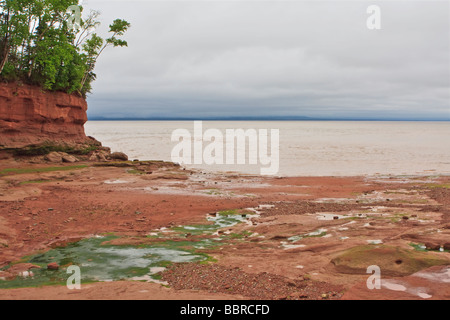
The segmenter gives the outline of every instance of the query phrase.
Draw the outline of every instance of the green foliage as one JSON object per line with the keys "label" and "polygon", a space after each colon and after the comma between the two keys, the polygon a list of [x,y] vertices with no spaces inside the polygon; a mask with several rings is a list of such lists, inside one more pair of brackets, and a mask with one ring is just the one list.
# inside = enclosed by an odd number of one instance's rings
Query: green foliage
{"label": "green foliage", "polygon": [[[127,46],[127,42],[117,37],[123,36],[130,26],[127,21],[119,19],[114,20],[109,31],[112,36],[104,40],[93,31],[100,25],[98,11],[91,11],[87,18],[81,19],[79,27],[71,27],[69,20],[72,13],[67,9],[71,6],[78,5],[78,0],[0,0],[0,79],[8,81],[23,81],[27,83],[39,85],[47,90],[71,93],[77,92],[84,97],[90,91],[92,82],[97,78],[94,72],[95,65],[99,56],[108,46],[119,47]],[[80,7],[80,13],[84,9]]]}

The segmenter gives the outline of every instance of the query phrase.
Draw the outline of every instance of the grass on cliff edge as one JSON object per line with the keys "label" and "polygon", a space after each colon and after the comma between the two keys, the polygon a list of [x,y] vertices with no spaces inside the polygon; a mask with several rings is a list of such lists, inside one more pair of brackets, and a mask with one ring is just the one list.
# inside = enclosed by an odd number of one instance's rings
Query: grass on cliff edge
{"label": "grass on cliff edge", "polygon": [[29,168],[12,168],[4,169],[0,171],[0,175],[18,174],[33,173],[53,172],[54,171],[68,171],[72,170],[81,169],[88,167],[87,165],[73,165],[75,166],[54,167]]}
{"label": "grass on cliff edge", "polygon": [[37,156],[46,155],[52,152],[64,152],[69,154],[78,155],[86,155],[93,151],[97,150],[100,146],[92,145],[87,145],[81,148],[77,148],[63,145],[43,144],[44,145],[25,147],[27,148],[12,149],[14,156]]}

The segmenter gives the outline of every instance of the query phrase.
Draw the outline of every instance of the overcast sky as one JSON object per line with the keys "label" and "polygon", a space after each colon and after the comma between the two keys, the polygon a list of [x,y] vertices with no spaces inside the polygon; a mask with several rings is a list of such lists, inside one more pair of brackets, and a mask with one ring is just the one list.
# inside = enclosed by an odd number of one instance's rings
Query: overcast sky
{"label": "overcast sky", "polygon": [[[191,118],[243,116],[299,116],[329,118],[393,118],[450,120],[450,71],[449,2],[411,1],[368,2],[364,1],[178,1],[88,0],[83,3],[86,12],[93,8],[101,11],[102,26],[98,32],[104,36],[108,25],[114,18],[124,18],[133,25],[125,37],[129,44],[129,48],[108,48],[101,57],[95,70],[98,78],[88,99],[90,119],[101,117],[113,118],[134,117],[157,118],[162,117]],[[381,30],[369,30],[366,25],[367,7],[377,3],[381,9]]]}

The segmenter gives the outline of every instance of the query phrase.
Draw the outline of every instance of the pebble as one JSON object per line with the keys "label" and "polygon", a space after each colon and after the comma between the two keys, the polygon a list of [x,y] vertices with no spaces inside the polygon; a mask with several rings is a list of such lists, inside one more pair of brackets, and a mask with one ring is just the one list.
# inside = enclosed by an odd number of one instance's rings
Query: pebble
{"label": "pebble", "polygon": [[59,265],[55,262],[51,262],[53,263],[49,263],[47,266],[47,269],[50,270],[57,270],[59,269]]}

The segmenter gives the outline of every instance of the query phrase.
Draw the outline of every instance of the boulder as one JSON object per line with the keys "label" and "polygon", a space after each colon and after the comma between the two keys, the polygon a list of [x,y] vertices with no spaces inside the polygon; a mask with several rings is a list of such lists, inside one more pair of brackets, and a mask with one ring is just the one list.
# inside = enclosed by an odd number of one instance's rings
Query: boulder
{"label": "boulder", "polygon": [[108,152],[103,150],[98,150],[94,152],[93,152],[91,156],[89,157],[89,161],[98,161],[103,162],[107,161],[107,160],[110,156]]}
{"label": "boulder", "polygon": [[57,270],[59,269],[59,265],[55,262],[51,262],[53,263],[49,263],[47,266],[47,269],[50,270]]}
{"label": "boulder", "polygon": [[97,150],[101,151],[105,151],[108,155],[111,153],[111,149],[108,147],[102,147],[104,146],[98,148],[100,149]]}
{"label": "boulder", "polygon": [[107,161],[107,158],[104,153],[99,153],[97,156],[97,157],[100,162],[104,162]]}
{"label": "boulder", "polygon": [[45,156],[44,159],[47,161],[54,163],[60,163],[64,160],[63,159],[62,155],[58,152],[51,152]]}
{"label": "boulder", "polygon": [[62,161],[68,163],[72,163],[80,161],[75,157],[71,155],[67,154],[63,154],[65,155],[62,155]]}
{"label": "boulder", "polygon": [[102,146],[102,143],[93,137],[92,136],[88,136],[87,139],[91,142],[88,144],[93,145],[100,147]]}
{"label": "boulder", "polygon": [[115,160],[128,161],[128,157],[125,153],[121,152],[115,152],[110,155],[111,159]]}

